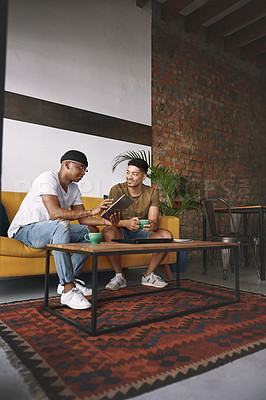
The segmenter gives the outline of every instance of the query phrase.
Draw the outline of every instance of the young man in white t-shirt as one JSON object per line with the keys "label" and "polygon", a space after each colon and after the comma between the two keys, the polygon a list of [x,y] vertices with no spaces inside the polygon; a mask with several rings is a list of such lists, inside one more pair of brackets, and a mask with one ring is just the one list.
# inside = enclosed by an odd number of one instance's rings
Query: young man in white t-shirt
{"label": "young man in white t-shirt", "polygon": [[[35,248],[44,248],[48,243],[59,244],[74,242],[85,242],[84,235],[88,233],[88,226],[105,225],[110,225],[115,222],[113,216],[110,221],[93,217],[102,212],[112,204],[112,200],[105,200],[91,210],[85,210],[82,203],[80,191],[77,184],[83,177],[87,171],[88,162],[85,154],[76,150],[70,150],[61,157],[61,167],[59,172],[51,171],[44,172],[35,179],[28,193],[24,199],[8,230],[8,236],[20,241],[30,247]],[[91,294],[91,290],[86,287],[84,282],[78,279],[87,256],[76,254],[70,255],[65,252],[53,251],[54,257],[59,279],[58,292],[61,296],[61,303],[75,309],[86,309],[92,306],[85,296]],[[79,220],[79,225],[68,223],[72,220]]]}

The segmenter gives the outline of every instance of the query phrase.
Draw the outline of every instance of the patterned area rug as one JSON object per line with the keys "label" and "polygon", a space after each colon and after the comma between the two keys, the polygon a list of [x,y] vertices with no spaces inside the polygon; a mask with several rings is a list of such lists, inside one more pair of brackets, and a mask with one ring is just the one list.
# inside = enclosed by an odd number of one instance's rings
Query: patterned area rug
{"label": "patterned area rug", "polygon": [[[84,400],[117,400],[129,398],[210,370],[236,359],[266,347],[266,300],[264,296],[241,292],[241,302],[216,309],[205,311],[129,329],[94,337],[89,336],[60,319],[44,311],[42,301],[33,301],[19,302],[0,306],[0,317],[2,321],[0,325],[1,336],[35,377],[50,399],[61,400],[79,399]],[[183,291],[170,291],[138,296],[112,301],[103,301],[99,303],[99,324],[110,325],[164,313],[170,311],[211,304],[216,300],[211,296]],[[192,289],[199,289],[220,295],[228,295],[229,291],[220,287],[184,280],[182,286]],[[90,324],[90,310],[76,311],[64,308],[63,312],[70,317],[76,319],[85,324]],[[99,298],[114,295],[105,291],[100,293]],[[139,290],[139,287],[122,290],[126,292]],[[60,299],[54,298],[51,303],[57,304]]]}

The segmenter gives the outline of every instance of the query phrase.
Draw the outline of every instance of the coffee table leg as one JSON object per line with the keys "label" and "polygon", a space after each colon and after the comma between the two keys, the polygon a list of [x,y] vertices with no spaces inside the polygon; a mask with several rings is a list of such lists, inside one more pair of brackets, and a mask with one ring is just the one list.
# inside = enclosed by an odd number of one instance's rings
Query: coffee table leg
{"label": "coffee table leg", "polygon": [[46,261],[45,278],[45,283],[44,300],[44,308],[46,308],[48,307],[49,295],[49,281],[50,263],[50,255],[51,251],[50,250],[46,250]]}
{"label": "coffee table leg", "polygon": [[97,328],[97,268],[98,258],[94,253],[92,256],[92,305],[91,324],[91,333],[94,337],[95,336]]}

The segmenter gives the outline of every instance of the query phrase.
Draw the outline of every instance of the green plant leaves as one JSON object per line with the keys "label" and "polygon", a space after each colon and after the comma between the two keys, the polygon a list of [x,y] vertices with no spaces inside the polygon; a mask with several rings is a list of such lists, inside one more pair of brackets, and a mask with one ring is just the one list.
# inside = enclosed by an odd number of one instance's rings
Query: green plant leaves
{"label": "green plant leaves", "polygon": [[145,160],[149,166],[149,169],[151,165],[152,167],[153,161],[152,156],[149,150],[147,153],[143,150],[142,150],[138,152],[132,151],[126,151],[125,153],[121,153],[121,154],[115,157],[113,161],[112,172],[114,172],[117,166],[121,163],[125,161],[128,161],[134,158],[139,158]]}

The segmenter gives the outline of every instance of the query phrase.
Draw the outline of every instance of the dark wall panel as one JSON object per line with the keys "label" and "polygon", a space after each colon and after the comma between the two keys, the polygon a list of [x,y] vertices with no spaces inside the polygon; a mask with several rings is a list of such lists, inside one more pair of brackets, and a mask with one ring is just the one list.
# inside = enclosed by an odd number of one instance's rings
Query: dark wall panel
{"label": "dark wall panel", "polygon": [[5,94],[5,104],[4,117],[10,119],[67,130],[108,138],[151,146],[152,142],[152,130],[151,126],[146,125],[125,120],[88,111],[47,101],[6,91]]}

